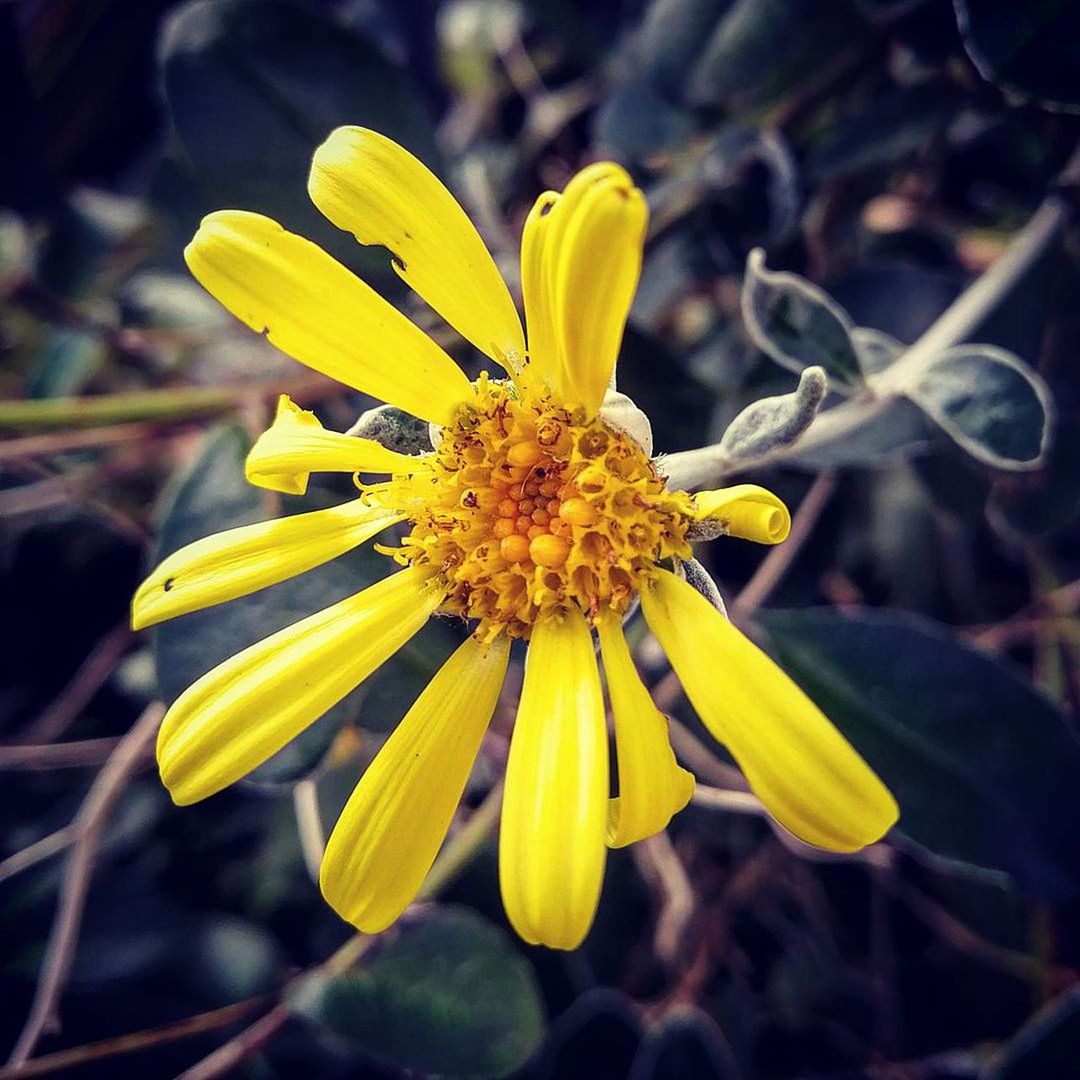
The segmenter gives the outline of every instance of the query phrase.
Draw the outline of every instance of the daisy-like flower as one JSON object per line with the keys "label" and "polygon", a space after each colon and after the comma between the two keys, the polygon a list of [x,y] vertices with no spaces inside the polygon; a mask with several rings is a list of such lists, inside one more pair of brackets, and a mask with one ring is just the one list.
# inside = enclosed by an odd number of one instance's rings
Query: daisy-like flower
{"label": "daisy-like flower", "polygon": [[[777,497],[752,484],[694,494],[667,490],[642,428],[604,405],[641,264],[648,209],[642,194],[616,163],[590,164],[558,192],[541,194],[524,225],[521,266],[528,346],[512,298],[483,242],[454,197],[418,159],[380,133],[352,127],[337,129],[314,155],[308,190],[322,213],[361,242],[387,247],[397,272],[447,323],[505,370],[507,379],[470,381],[437,343],[323,250],[260,214],[225,210],[206,217],[185,253],[192,274],[233,314],[307,366],[430,422],[434,452],[411,457],[370,440],[325,430],[314,416],[283,397],[273,424],[255,443],[245,468],[252,484],[303,494],[311,471],[353,472],[360,495],[343,505],[239,528],[198,541],[166,558],[140,587],[132,608],[136,629],[244,595],[320,565],[400,522],[409,524],[400,544],[379,547],[399,568],[378,583],[242,651],[198,680],[168,709],[157,744],[161,776],[177,804],[188,804],[216,793],[265,761],[376,670],[436,613],[466,618],[474,631],[437,672],[361,778],[328,841],[320,882],[329,904],[361,930],[375,932],[393,923],[414,898],[444,838],[499,696],[514,638],[528,642],[523,685],[507,763],[500,836],[500,884],[508,918],[524,940],[570,950],[580,943],[594,918],[608,846],[623,846],[660,831],[691,797],[694,779],[674,759],[665,722],[636,671],[621,625],[635,598],[706,727],[728,748],[775,821],[812,845],[849,852],[880,838],[898,817],[894,799],[851,746],[788,677],[686,580],[679,567],[692,557],[689,538],[703,531],[776,544],[788,534],[789,513]],[[614,728],[619,794],[611,798],[602,665]],[[385,474],[384,482],[364,484],[359,475]]]}

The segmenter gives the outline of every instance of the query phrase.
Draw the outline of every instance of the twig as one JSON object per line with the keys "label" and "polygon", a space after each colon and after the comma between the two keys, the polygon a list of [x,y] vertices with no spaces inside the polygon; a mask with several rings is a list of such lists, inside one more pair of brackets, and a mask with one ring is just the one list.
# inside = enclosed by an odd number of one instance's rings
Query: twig
{"label": "twig", "polygon": [[757,796],[748,791],[720,789],[698,783],[695,787],[691,800],[692,804],[708,808],[766,817],[767,812]]}
{"label": "twig", "polygon": [[226,1074],[262,1048],[285,1024],[290,1018],[291,1014],[287,1004],[278,1003],[267,1014],[179,1076],[176,1080],[212,1080]]}
{"label": "twig", "polygon": [[24,741],[45,743],[54,741],[66,730],[111,675],[119,661],[134,642],[134,637],[126,622],[116,627],[102,638],[61,693],[38,719],[27,728],[22,737]]}
{"label": "twig", "polygon": [[249,399],[273,397],[284,393],[309,399],[341,392],[340,385],[320,375],[306,374],[289,378],[236,385],[183,387],[78,397],[0,401],[0,429],[23,430],[50,427],[89,427],[134,422],[174,423],[232,411]]}
{"label": "twig", "polygon": [[666,831],[662,831],[632,846],[635,859],[647,878],[657,886],[661,898],[654,938],[654,944],[658,957],[670,967],[679,961],[687,929],[696,909],[695,892],[681,861]]}
{"label": "twig", "polygon": [[41,457],[88,450],[94,450],[143,440],[160,434],[158,426],[152,423],[134,422],[95,429],[55,432],[7,440],[0,444],[0,463],[31,457]]}
{"label": "twig", "polygon": [[836,488],[835,474],[825,472],[817,476],[793,517],[790,533],[786,541],[773,547],[732,604],[731,617],[735,623],[743,622],[757,610],[779,584],[810,535],[820,516]]}
{"label": "twig", "polygon": [[244,1018],[264,1004],[266,999],[263,995],[171,1023],[67,1049],[32,1059],[17,1067],[0,1067],[0,1080],[20,1080],[43,1075],[119,1055],[140,1051],[223,1027]]}
{"label": "twig", "polygon": [[114,737],[104,737],[73,742],[35,745],[0,746],[0,770],[44,771],[59,768],[94,766],[105,764],[120,740]]}
{"label": "twig", "polygon": [[56,1024],[56,1009],[73,961],[96,849],[108,817],[148,744],[153,738],[164,714],[164,706],[157,702],[148,706],[129,732],[122,739],[94,782],[73,824],[78,832],[62,881],[58,908],[48,942],[31,1011],[9,1060],[9,1066],[19,1066],[28,1059],[45,1031]]}
{"label": "twig", "polygon": [[313,882],[318,882],[321,863],[325,849],[325,833],[322,821],[318,799],[318,790],[316,781],[309,777],[295,784],[293,788],[294,808],[301,849],[308,873]]}
{"label": "twig", "polygon": [[0,862],[0,882],[21,872],[63,850],[73,842],[77,834],[75,827],[68,825],[47,835],[34,843],[22,849]]}

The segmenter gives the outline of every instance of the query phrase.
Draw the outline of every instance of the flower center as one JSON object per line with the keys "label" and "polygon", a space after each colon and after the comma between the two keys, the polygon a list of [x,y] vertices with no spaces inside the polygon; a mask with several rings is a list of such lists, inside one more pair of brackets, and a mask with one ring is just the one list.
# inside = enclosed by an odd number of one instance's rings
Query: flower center
{"label": "flower center", "polygon": [[481,620],[480,634],[492,638],[499,632],[527,638],[534,622],[576,605],[591,619],[605,606],[622,613],[658,561],[672,557],[690,558],[686,535],[690,502],[686,494],[667,492],[651,461],[630,437],[597,419],[586,421],[582,412],[555,405],[549,398],[516,398],[508,387],[480,377],[475,401],[461,408],[453,424],[443,429],[432,470],[366,489],[373,500],[406,513],[413,526],[399,549],[379,548],[405,565],[427,565],[448,593],[439,611]]}

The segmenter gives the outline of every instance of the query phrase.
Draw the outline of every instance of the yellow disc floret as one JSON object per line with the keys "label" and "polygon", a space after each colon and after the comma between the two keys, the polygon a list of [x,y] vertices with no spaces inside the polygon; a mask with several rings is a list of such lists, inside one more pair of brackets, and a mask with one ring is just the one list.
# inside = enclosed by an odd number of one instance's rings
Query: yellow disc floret
{"label": "yellow disc floret", "polygon": [[575,605],[592,620],[602,608],[622,613],[660,560],[691,557],[685,534],[691,519],[689,497],[668,491],[646,453],[627,434],[545,397],[518,397],[511,387],[480,377],[475,401],[461,407],[433,455],[431,470],[365,489],[370,499],[407,515],[413,526],[399,549],[379,548],[405,565],[427,566],[448,593],[440,611],[480,621],[479,634],[487,639],[499,633],[528,638],[532,624]]}

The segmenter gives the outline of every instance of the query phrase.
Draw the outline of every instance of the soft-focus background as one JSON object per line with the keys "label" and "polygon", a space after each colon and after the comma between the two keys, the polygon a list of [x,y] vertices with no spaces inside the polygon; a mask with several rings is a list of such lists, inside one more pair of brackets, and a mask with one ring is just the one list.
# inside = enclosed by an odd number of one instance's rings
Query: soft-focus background
{"label": "soft-focus background", "polygon": [[[176,1075],[228,1044],[191,1076],[295,1077],[498,1076],[656,1080],[678,1077],[1062,1080],[1080,1075],[1080,533],[1080,268],[1072,232],[1080,103],[1080,8],[1051,0],[487,0],[192,0],[9,0],[0,4],[0,600],[5,620],[0,677],[0,1045],[48,1057],[15,1075],[158,1078]],[[739,621],[774,652],[894,788],[903,810],[898,832],[858,857],[826,859],[780,836],[761,818],[639,634],[639,663],[676,720],[676,745],[706,786],[665,837],[613,854],[594,931],[575,955],[526,948],[507,931],[491,845],[352,967],[318,968],[350,936],[310,879],[319,839],[365,764],[453,642],[457,629],[435,624],[368,685],[247,782],[195,808],[174,809],[155,775],[148,743],[156,709],[222,656],[385,572],[381,556],[355,555],[256,597],[134,637],[125,626],[130,595],[153,557],[207,533],[282,510],[243,483],[242,458],[283,390],[341,430],[371,403],[304,371],[225,315],[186,274],[180,252],[204,212],[224,206],[260,210],[322,243],[427,326],[473,371],[479,360],[399,286],[384,252],[360,248],[318,216],[304,190],[311,151],[335,125],[373,126],[406,144],[453,185],[513,283],[520,226],[532,199],[600,155],[624,162],[648,194],[653,216],[644,272],[620,361],[620,384],[652,417],[658,451],[712,444],[751,401],[793,391],[799,365],[823,363],[840,398],[867,399],[877,373],[990,267],[1010,267],[961,339],[980,344],[930,370],[917,393],[816,454],[730,474],[772,486],[800,511],[790,553],[758,573],[763,549],[723,539],[700,550]],[[789,270],[825,290],[850,318],[799,279],[757,276],[753,328],[739,314],[748,252],[761,246],[770,270]],[[498,720],[466,800],[475,807],[498,776],[508,727]],[[340,498],[330,487],[313,490],[306,507]]]}

